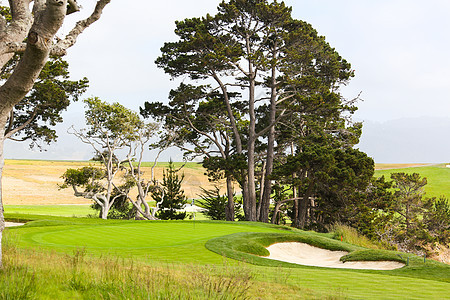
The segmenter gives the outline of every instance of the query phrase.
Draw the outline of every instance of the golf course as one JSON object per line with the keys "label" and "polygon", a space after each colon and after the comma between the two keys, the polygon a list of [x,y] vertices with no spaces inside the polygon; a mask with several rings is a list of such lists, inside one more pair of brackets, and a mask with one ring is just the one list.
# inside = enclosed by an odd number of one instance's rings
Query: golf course
{"label": "golf course", "polygon": [[[209,221],[199,214],[195,220],[169,221],[103,220],[86,216],[95,212],[86,204],[73,203],[32,205],[22,198],[21,205],[13,202],[5,205],[5,217],[7,222],[20,222],[25,225],[9,227],[4,231],[3,246],[4,269],[0,273],[0,299],[224,299],[450,299],[450,266],[423,257],[361,245],[345,235],[338,236],[334,233],[319,233],[294,229],[290,227],[251,222]],[[316,267],[270,259],[267,247],[285,242],[302,243],[325,250],[342,251],[348,253],[340,258],[341,267]],[[356,261],[387,261],[399,263],[399,268],[384,270],[352,269],[349,263]],[[40,176],[50,178],[53,171],[49,168],[42,168]],[[17,167],[20,162],[7,162],[6,173]],[[58,190],[55,183],[53,196],[47,191],[50,199],[58,199]],[[31,170],[40,162],[21,162]],[[28,176],[21,172],[21,180],[26,181]],[[191,172],[189,166],[184,172]]]}
{"label": "golf course", "polygon": [[0,300],[107,300],[174,299],[263,300],[306,299],[326,300],[363,299],[450,299],[450,162],[448,157],[450,124],[449,83],[450,56],[444,28],[449,28],[450,1],[349,1],[220,0],[208,1],[0,0]]}

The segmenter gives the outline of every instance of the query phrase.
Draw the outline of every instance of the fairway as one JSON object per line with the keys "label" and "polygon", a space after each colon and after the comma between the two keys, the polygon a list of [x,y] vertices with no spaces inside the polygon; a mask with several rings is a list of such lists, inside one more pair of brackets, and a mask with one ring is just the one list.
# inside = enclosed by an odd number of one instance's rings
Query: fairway
{"label": "fairway", "polygon": [[450,199],[450,168],[445,167],[445,164],[436,165],[419,167],[409,167],[405,168],[395,169],[375,170],[375,176],[378,177],[384,175],[387,180],[391,180],[390,175],[391,173],[404,172],[409,174],[414,173],[419,173],[422,177],[426,177],[428,182],[424,189],[426,193],[425,197],[434,197],[439,198],[440,196],[444,196]]}
{"label": "fairway", "polygon": [[279,229],[263,226],[250,226],[240,223],[216,223],[196,221],[170,222],[147,222],[123,221],[110,224],[103,224],[72,226],[62,226],[24,227],[20,229],[21,243],[24,247],[36,247],[70,253],[77,249],[83,248],[90,254],[109,254],[135,258],[141,260],[154,260],[168,262],[205,263],[223,263],[224,257],[207,250],[204,246],[207,241],[212,238],[240,232],[279,232]]}
{"label": "fairway", "polygon": [[91,205],[87,204],[82,205],[4,205],[5,212],[17,214],[22,214],[45,215],[59,216],[72,217],[85,217],[88,215],[98,215],[98,211],[91,208]]}

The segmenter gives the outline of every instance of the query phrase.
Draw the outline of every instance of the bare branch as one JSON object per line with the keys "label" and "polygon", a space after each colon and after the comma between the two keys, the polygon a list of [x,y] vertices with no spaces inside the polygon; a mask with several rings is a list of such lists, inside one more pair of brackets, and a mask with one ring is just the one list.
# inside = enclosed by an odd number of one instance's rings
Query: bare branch
{"label": "bare branch", "polygon": [[57,42],[54,46],[52,50],[53,54],[62,56],[66,54],[66,50],[75,44],[78,37],[84,30],[95,22],[99,19],[105,7],[112,0],[99,0],[97,3],[95,8],[93,12],[87,19],[77,22],[74,28],[67,34],[65,38]]}
{"label": "bare branch", "polygon": [[67,15],[80,11],[81,7],[79,6],[75,0],[68,0],[67,3],[68,1]]}
{"label": "bare branch", "polygon": [[7,129],[5,132],[5,138],[13,139],[11,137],[18,132],[25,128],[33,121],[37,114],[37,111],[38,107],[36,106],[33,111],[29,119],[21,125],[16,128],[12,129],[14,117],[14,110],[11,110],[9,124]]}

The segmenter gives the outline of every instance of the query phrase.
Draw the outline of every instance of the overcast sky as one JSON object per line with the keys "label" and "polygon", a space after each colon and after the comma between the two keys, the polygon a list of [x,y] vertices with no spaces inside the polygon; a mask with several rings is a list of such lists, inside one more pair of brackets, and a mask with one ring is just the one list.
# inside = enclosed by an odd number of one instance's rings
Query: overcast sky
{"label": "overcast sky", "polygon": [[[360,91],[364,101],[358,104],[356,119],[373,122],[384,122],[397,119],[422,117],[435,118],[450,118],[450,36],[449,32],[450,26],[450,0],[374,0],[370,1],[352,0],[286,0],[286,4],[293,7],[293,17],[309,22],[343,57],[351,63],[356,75],[343,92],[346,97],[355,97]],[[160,54],[159,50],[165,41],[175,41],[174,22],[186,18],[215,14],[219,0],[179,0],[159,1],[137,0],[131,1],[113,0],[105,9],[102,18],[78,38],[77,45],[70,49],[67,58],[73,80],[86,76],[90,81],[90,87],[85,97],[97,96],[104,100],[119,102],[135,111],[146,101],[154,100],[165,101],[170,89],[177,85],[161,70],[156,68],[154,61]],[[77,120],[83,120],[83,105],[79,103],[70,107],[65,115],[66,123],[58,127],[60,137],[66,136],[65,129]],[[89,12],[96,1],[77,0],[84,8],[85,13]],[[81,158],[86,155],[83,149],[75,156],[68,147],[65,159]],[[60,145],[50,147],[50,152],[58,150],[61,156]],[[68,21],[75,20],[80,14],[72,14]],[[67,31],[72,27],[67,23],[63,29]]]}

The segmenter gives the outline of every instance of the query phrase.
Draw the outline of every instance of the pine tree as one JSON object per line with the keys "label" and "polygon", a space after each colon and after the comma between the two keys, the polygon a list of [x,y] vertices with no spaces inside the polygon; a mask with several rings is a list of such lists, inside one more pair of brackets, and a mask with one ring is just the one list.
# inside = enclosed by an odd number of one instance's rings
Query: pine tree
{"label": "pine tree", "polygon": [[157,202],[161,203],[159,207],[160,209],[157,214],[157,217],[163,220],[183,220],[186,216],[186,212],[178,212],[177,210],[182,208],[182,205],[185,204],[187,199],[181,186],[184,179],[184,173],[179,176],[178,173],[181,169],[175,169],[173,162],[170,159],[169,166],[163,172],[163,177],[162,190],[158,189],[152,194],[152,198]]}

